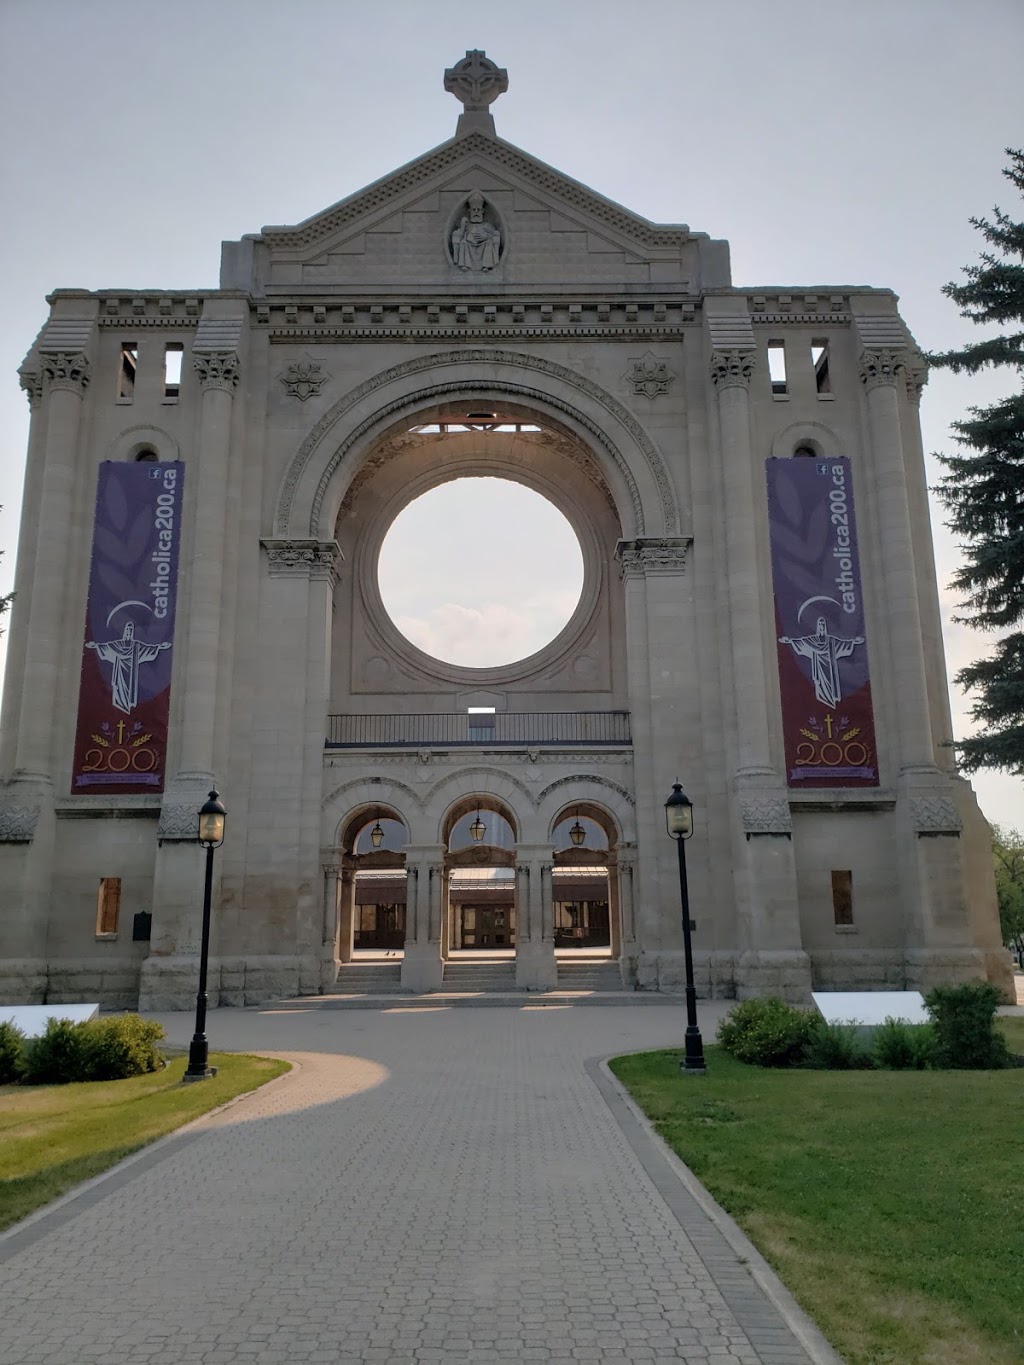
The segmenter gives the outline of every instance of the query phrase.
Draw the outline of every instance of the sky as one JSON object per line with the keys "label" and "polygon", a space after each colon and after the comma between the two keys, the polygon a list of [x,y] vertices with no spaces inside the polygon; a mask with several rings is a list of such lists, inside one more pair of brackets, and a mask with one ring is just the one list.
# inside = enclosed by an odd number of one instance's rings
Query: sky
{"label": "sky", "polygon": [[[46,316],[45,295],[53,289],[215,288],[221,242],[275,223],[296,223],[452,136],[460,106],[442,88],[443,71],[476,46],[508,70],[510,87],[493,108],[498,135],[653,221],[686,224],[730,241],[735,285],[870,285],[892,288],[921,347],[941,350],[981,336],[939,292],[982,247],[968,221],[998,204],[1019,219],[1021,204],[1002,175],[1006,147],[1024,145],[1024,4],[1016,0],[734,0],[648,0],[640,7],[613,0],[476,0],[208,0],[0,0],[0,101],[6,319],[0,337],[0,594],[12,584],[29,412],[15,372]],[[936,371],[920,406],[926,451],[950,450],[950,422],[1011,391],[1011,376],[958,377]],[[1024,830],[1024,783],[1016,777],[982,773],[973,780],[988,818]],[[951,620],[956,596],[943,589],[945,635],[951,674],[982,652],[985,640]],[[932,514],[940,581],[947,585],[960,556],[937,508]],[[968,700],[952,689],[956,734],[969,734]]]}

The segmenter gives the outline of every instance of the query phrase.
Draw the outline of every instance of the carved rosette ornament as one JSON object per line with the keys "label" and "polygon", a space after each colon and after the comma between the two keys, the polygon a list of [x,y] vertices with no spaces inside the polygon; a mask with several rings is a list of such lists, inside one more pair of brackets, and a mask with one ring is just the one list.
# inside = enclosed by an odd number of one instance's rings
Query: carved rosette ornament
{"label": "carved rosette ornament", "polygon": [[636,396],[645,396],[650,399],[667,392],[675,376],[669,369],[667,363],[649,351],[642,356],[632,361],[632,368],[626,378]]}
{"label": "carved rosette ornament", "polygon": [[860,378],[868,391],[879,386],[897,386],[901,372],[905,374],[909,365],[908,353],[902,350],[873,349],[863,351],[860,357]]}
{"label": "carved rosette ornament", "polygon": [[66,390],[83,396],[90,381],[90,362],[83,353],[57,352],[41,355],[40,359],[45,387],[50,390]]}
{"label": "carved rosette ornament", "polygon": [[444,72],[444,89],[455,96],[463,105],[467,112],[485,112],[496,98],[508,89],[507,70],[498,67],[482,50],[469,50],[463,59]]}
{"label": "carved rosette ornament", "polygon": [[267,554],[270,575],[277,577],[298,577],[316,580],[327,580],[334,584],[342,557],[340,548],[335,541],[326,542],[310,539],[264,539],[260,541]]}
{"label": "carved rosette ornament", "polygon": [[643,577],[650,573],[669,573],[682,574],[685,570],[689,548],[692,543],[692,537],[666,537],[662,538],[643,538],[619,541],[615,552],[620,568],[620,576],[624,579],[628,578]]}
{"label": "carved rosette ornament", "polygon": [[959,834],[962,828],[962,822],[955,802],[947,796],[935,794],[912,796],[910,802],[914,828],[918,834]]}
{"label": "carved rosette ornament", "polygon": [[748,388],[752,376],[755,362],[755,353],[751,350],[739,349],[713,350],[710,361],[710,375],[713,383],[719,391],[732,387]]}
{"label": "carved rosette ornament", "polygon": [[277,378],[284,385],[288,395],[293,396],[304,402],[311,396],[320,394],[323,384],[332,377],[318,362],[308,355],[303,355],[299,360],[291,363]]}
{"label": "carved rosette ornament", "polygon": [[199,376],[202,390],[218,389],[231,393],[237,388],[240,376],[240,361],[237,352],[205,352],[196,354],[193,358],[195,370]]}
{"label": "carved rosette ornament", "polygon": [[740,799],[739,806],[743,829],[748,839],[753,835],[788,836],[792,835],[792,817],[788,800],[785,796],[771,793],[759,793],[745,796]]}

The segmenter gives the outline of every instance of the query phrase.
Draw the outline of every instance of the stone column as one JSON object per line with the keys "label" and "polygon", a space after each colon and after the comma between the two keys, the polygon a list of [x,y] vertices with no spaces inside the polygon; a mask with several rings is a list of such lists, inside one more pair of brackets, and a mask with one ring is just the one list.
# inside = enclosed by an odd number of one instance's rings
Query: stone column
{"label": "stone column", "polygon": [[444,885],[444,847],[434,845],[408,845],[405,850],[407,875],[406,937],[401,972],[402,988],[417,993],[440,989],[443,982],[443,966],[441,933],[443,908],[442,901]]}
{"label": "stone column", "polygon": [[621,973],[625,984],[633,984],[630,960],[635,958],[637,950],[636,937],[634,889],[634,873],[636,861],[636,845],[628,842],[620,842],[615,845],[613,857],[614,861],[609,868],[609,881],[613,879],[616,895],[621,948],[619,955]]}
{"label": "stone column", "polygon": [[[551,872],[553,849],[551,845],[517,846],[516,882],[517,926],[516,981],[518,989],[547,990],[557,986],[557,966],[554,952],[553,929],[553,907],[551,897]],[[525,930],[522,921],[524,905],[527,913]]]}
{"label": "stone column", "polygon": [[352,961],[355,902],[355,876],[353,868],[343,864],[340,875],[340,897],[338,913],[338,955],[340,963],[347,964]]}
{"label": "stone column", "polygon": [[709,370],[717,395],[724,498],[726,577],[735,720],[734,741],[736,764],[733,786],[738,822],[733,825],[739,935],[742,949],[737,968],[737,991],[740,996],[771,993],[802,1000],[810,991],[810,965],[801,943],[791,816],[785,783],[773,764],[767,678],[777,664],[765,645],[764,619],[771,619],[771,598],[767,588],[766,569],[758,557],[757,527],[763,519],[761,499],[754,494],[755,468],[763,479],[763,462],[755,457],[750,434],[749,386],[756,359],[752,349],[713,350]]}

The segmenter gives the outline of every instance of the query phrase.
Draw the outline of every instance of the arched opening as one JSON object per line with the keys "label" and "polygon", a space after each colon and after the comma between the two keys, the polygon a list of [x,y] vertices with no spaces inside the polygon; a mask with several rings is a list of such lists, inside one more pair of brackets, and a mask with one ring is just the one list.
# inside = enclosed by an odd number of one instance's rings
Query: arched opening
{"label": "arched opening", "polygon": [[554,851],[552,875],[552,915],[554,946],[557,957],[570,960],[582,957],[610,958],[620,935],[613,931],[613,911],[616,907],[612,884],[610,849],[615,837],[614,826],[606,812],[586,802],[564,807],[553,823],[551,835]]}
{"label": "arched opening", "polygon": [[511,813],[488,794],[463,798],[449,813],[446,822],[446,956],[499,961],[515,957],[517,933],[515,854],[517,834]]}
{"label": "arched opening", "polygon": [[408,829],[398,813],[385,806],[365,808],[349,819],[341,842],[343,850],[340,884],[339,953],[341,962],[371,962],[381,959],[399,959],[403,954],[406,935],[407,903],[407,879],[404,850],[408,840]]}

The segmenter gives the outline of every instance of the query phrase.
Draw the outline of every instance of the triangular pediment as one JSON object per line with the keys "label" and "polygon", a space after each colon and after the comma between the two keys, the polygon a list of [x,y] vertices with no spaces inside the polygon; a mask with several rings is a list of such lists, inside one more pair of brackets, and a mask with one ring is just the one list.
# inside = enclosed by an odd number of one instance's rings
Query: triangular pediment
{"label": "triangular pediment", "polygon": [[[265,257],[262,279],[270,289],[300,291],[343,286],[362,288],[456,287],[459,283],[549,287],[556,284],[664,283],[685,286],[693,276],[698,236],[683,225],[656,225],[501,140],[475,132],[452,140],[297,225],[265,227],[257,240]],[[501,256],[474,279],[452,259],[451,234],[473,193],[484,197],[487,218],[501,228]]]}

